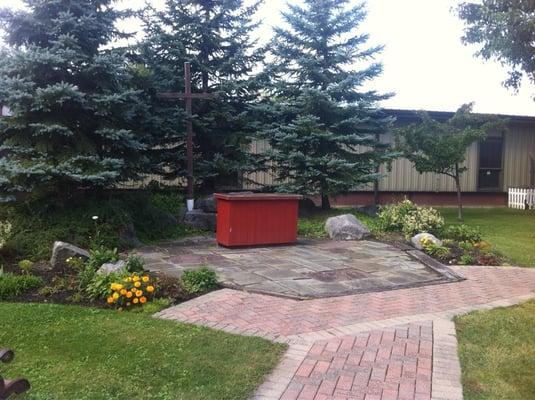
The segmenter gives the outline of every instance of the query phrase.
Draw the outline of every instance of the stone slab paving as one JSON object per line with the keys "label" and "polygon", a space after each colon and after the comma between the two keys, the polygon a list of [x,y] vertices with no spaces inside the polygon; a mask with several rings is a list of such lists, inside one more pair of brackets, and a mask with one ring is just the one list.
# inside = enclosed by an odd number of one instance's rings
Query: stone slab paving
{"label": "stone slab paving", "polygon": [[289,348],[283,360],[252,397],[257,400],[290,399],[294,400],[357,399],[369,400],[406,399],[462,400],[462,391],[455,329],[451,317],[471,311],[512,305],[535,297],[535,270],[510,267],[452,267],[455,272],[464,276],[466,280],[454,283],[382,292],[358,294],[332,298],[301,301],[228,289],[224,289],[162,311],[157,317],[198,324],[238,334],[264,337],[273,341],[288,343]]}
{"label": "stone slab paving", "polygon": [[174,276],[180,276],[184,270],[208,266],[216,271],[223,286],[258,293],[270,294],[300,299],[319,298],[424,285],[459,279],[440,268],[425,264],[424,254],[416,251],[404,251],[387,244],[373,241],[301,241],[299,245],[287,246],[230,249],[218,246],[213,238],[194,242],[175,242],[138,249],[137,253],[144,258],[148,269]]}

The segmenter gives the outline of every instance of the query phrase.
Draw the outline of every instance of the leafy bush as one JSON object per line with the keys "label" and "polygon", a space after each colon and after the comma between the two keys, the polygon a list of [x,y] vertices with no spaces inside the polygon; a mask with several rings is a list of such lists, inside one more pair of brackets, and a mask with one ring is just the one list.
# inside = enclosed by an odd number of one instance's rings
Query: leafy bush
{"label": "leafy bush", "polygon": [[111,285],[115,282],[117,282],[123,279],[124,275],[119,273],[101,274],[97,274],[95,273],[92,277],[91,281],[85,286],[85,291],[90,299],[95,300],[99,300],[106,299],[111,293]]}
{"label": "leafy bush", "polygon": [[135,236],[142,241],[148,241],[179,238],[193,232],[191,228],[179,223],[177,218],[183,205],[182,196],[174,191],[163,191],[155,192],[145,191],[123,193],[117,192],[83,193],[67,202],[62,203],[54,199],[44,199],[13,203],[0,204],[0,221],[10,221],[11,233],[4,238],[0,233],[0,241],[5,240],[5,251],[18,259],[25,258],[35,261],[49,259],[53,242],[59,240],[75,244],[87,249],[95,240],[96,223],[92,216],[98,216],[98,244],[110,248],[127,249],[135,244],[130,237]]}
{"label": "leafy bush", "polygon": [[438,245],[430,241],[427,242],[423,243],[422,244],[423,248],[425,252],[431,256],[441,260],[446,260],[448,257],[450,252],[448,248],[447,247]]}
{"label": "leafy bush", "polygon": [[117,248],[113,249],[107,249],[103,247],[99,247],[101,248],[91,250],[89,259],[87,261],[87,266],[91,268],[96,271],[100,268],[103,264],[111,262],[115,262],[119,260],[119,256]]}
{"label": "leafy bush", "polygon": [[421,232],[437,233],[444,226],[444,220],[438,211],[430,207],[423,207],[417,206],[407,199],[397,204],[394,204],[382,207],[378,215],[381,227],[387,231],[401,231],[407,238]]}
{"label": "leafy bush", "polygon": [[18,275],[11,273],[4,273],[2,269],[0,269],[0,300],[5,300],[16,297],[22,294],[26,291],[30,289],[36,288],[43,285],[43,280],[39,277],[27,274],[22,275]]}
{"label": "leafy bush", "polygon": [[144,271],[144,262],[142,258],[136,255],[131,255],[127,258],[126,263],[126,269],[128,272],[135,273],[140,273]]}
{"label": "leafy bush", "polygon": [[116,280],[109,285],[109,290],[106,300],[108,304],[120,309],[128,309],[132,307],[141,306],[145,304],[153,298],[155,293],[155,288],[151,281],[151,278],[147,275],[141,276],[137,274],[133,274]]}
{"label": "leafy bush", "polygon": [[471,265],[475,262],[474,261],[473,257],[469,254],[462,254],[459,260],[459,264],[462,265]]}
{"label": "leafy bush", "polygon": [[442,236],[449,239],[459,242],[467,242],[473,244],[481,242],[482,238],[482,234],[479,228],[475,227],[471,227],[467,225],[463,224],[457,225],[450,225],[443,230]]}
{"label": "leafy bush", "polygon": [[21,260],[18,264],[18,266],[22,273],[29,274],[33,268],[34,264],[32,261],[28,260],[24,259],[26,260]]}
{"label": "leafy bush", "polygon": [[181,278],[184,288],[188,293],[195,294],[203,293],[217,287],[217,277],[216,273],[212,270],[203,266],[202,268],[194,270],[185,270]]}

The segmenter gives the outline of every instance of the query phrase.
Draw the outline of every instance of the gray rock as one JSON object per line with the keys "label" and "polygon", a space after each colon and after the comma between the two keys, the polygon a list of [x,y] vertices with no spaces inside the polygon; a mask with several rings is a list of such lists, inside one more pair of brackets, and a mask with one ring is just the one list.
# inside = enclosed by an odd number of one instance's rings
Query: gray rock
{"label": "gray rock", "polygon": [[89,257],[89,252],[81,248],[66,242],[56,241],[53,246],[52,255],[50,261],[52,268],[58,268],[63,267],[67,265],[66,260],[70,257],[79,257],[86,261]]}
{"label": "gray rock", "polygon": [[362,224],[353,214],[346,214],[328,218],[325,224],[325,228],[330,238],[336,240],[360,240],[370,235],[370,232],[366,225]]}
{"label": "gray rock", "polygon": [[184,223],[196,229],[197,229],[215,232],[216,228],[216,218],[217,214],[213,213],[208,213],[198,209],[194,209],[194,210],[186,212],[184,218]]}
{"label": "gray rock", "polygon": [[442,241],[437,238],[433,235],[429,233],[425,232],[416,235],[411,238],[411,244],[416,248],[420,250],[424,249],[423,248],[421,241],[423,239],[429,239],[435,244],[438,246],[442,246]]}
{"label": "gray rock", "polygon": [[216,213],[217,211],[217,201],[213,195],[212,196],[208,196],[200,199],[195,200],[194,208],[201,210],[207,213]]}
{"label": "gray rock", "polygon": [[105,263],[97,270],[97,274],[106,275],[113,273],[118,272],[126,268],[126,263],[123,259],[113,263]]}
{"label": "gray rock", "polygon": [[299,216],[302,217],[308,217],[312,215],[313,215],[317,208],[313,200],[309,198],[304,198],[300,200],[299,201]]}
{"label": "gray rock", "polygon": [[356,210],[368,216],[373,217],[377,216],[377,215],[379,211],[379,206],[371,204],[370,205],[360,206],[362,207],[357,207]]}

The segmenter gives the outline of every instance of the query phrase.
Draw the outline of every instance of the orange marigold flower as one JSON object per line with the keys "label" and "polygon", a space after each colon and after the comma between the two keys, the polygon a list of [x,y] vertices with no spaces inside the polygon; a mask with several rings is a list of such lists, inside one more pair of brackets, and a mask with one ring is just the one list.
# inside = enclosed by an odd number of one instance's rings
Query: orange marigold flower
{"label": "orange marigold flower", "polygon": [[145,303],[147,302],[147,298],[143,296],[144,297],[142,297],[139,299],[140,303],[144,304]]}
{"label": "orange marigold flower", "polygon": [[107,298],[107,302],[108,304],[112,304],[114,301],[113,296],[112,298],[111,296]]}
{"label": "orange marigold flower", "polygon": [[127,298],[131,298],[133,295],[134,294],[130,291],[127,291],[126,296]]}
{"label": "orange marigold flower", "polygon": [[140,301],[139,300],[138,298],[134,298],[132,302],[135,304],[136,304]]}
{"label": "orange marigold flower", "polygon": [[136,297],[141,297],[143,295],[143,291],[139,290],[137,291],[136,292]]}

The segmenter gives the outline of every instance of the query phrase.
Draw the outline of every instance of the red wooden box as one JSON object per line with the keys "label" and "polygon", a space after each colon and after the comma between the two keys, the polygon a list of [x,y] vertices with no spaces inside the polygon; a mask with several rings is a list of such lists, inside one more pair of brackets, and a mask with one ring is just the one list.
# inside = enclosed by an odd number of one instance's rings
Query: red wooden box
{"label": "red wooden box", "polygon": [[286,244],[296,242],[297,238],[298,203],[302,196],[287,194],[271,194],[240,193],[236,194],[215,194],[217,201],[217,240],[220,245],[231,247],[236,246],[241,246],[275,244]]}

